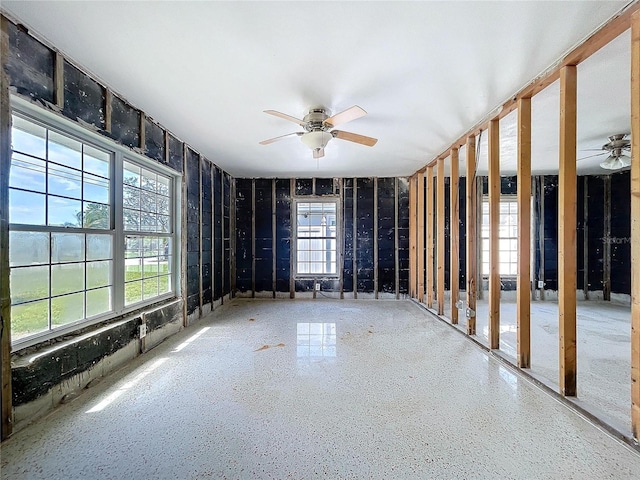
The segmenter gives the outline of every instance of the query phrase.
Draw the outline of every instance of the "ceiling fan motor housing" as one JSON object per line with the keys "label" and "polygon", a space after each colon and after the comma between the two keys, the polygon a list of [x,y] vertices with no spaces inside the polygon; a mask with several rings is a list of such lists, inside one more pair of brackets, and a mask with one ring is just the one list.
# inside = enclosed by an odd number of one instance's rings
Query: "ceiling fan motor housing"
{"label": "ceiling fan motor housing", "polygon": [[326,131],[332,127],[323,123],[330,115],[328,111],[321,107],[317,107],[309,110],[308,114],[304,116],[303,121],[306,124],[302,126],[307,132],[316,131]]}

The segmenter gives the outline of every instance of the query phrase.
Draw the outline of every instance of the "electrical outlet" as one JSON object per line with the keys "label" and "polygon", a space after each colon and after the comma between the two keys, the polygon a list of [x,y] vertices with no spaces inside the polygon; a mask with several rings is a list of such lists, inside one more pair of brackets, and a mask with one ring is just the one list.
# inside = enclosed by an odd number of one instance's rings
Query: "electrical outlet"
{"label": "electrical outlet", "polygon": [[140,325],[139,330],[139,338],[141,339],[145,337],[147,332],[146,331],[146,323],[145,325],[144,323]]}
{"label": "electrical outlet", "polygon": [[315,289],[316,291],[320,291],[320,283],[315,283]]}
{"label": "electrical outlet", "polygon": [[544,287],[544,282],[543,280],[539,280],[538,283],[538,289],[543,289]]}

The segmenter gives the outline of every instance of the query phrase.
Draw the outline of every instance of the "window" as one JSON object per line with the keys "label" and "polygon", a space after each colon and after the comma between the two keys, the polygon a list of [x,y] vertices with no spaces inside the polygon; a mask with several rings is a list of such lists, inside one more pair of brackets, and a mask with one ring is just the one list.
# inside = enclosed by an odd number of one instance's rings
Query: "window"
{"label": "window", "polygon": [[144,160],[124,159],[122,150],[101,139],[56,128],[60,120],[48,124],[15,112],[12,118],[12,150],[9,183],[9,245],[12,342],[43,336],[52,331],[67,331],[89,321],[96,321],[120,314],[127,307],[176,292],[172,276],[173,246],[172,188],[173,177],[151,169]]}
{"label": "window", "polygon": [[337,276],[338,272],[337,267],[337,219],[338,203],[334,201],[322,201],[306,202],[298,201],[296,205],[296,275],[312,275]]}
{"label": "window", "polygon": [[[499,274],[507,276],[512,275],[517,275],[518,261],[518,249],[517,245],[518,235],[518,218],[517,199],[509,197],[502,197],[500,203],[499,246]],[[489,275],[490,271],[489,260],[489,204],[488,199],[484,198],[482,205],[482,271],[483,275]]]}

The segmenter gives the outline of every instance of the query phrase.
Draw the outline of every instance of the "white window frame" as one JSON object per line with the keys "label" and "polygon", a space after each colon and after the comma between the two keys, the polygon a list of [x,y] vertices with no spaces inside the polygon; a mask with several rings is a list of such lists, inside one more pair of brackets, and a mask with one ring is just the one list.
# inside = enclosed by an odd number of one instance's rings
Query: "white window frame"
{"label": "white window frame", "polygon": [[[314,279],[318,278],[335,279],[339,279],[342,271],[341,264],[342,259],[341,250],[341,229],[341,204],[339,196],[303,196],[301,197],[294,197],[292,203],[292,211],[291,215],[293,228],[293,244],[291,250],[291,255],[293,267],[294,279]],[[336,234],[335,239],[336,243],[336,273],[316,273],[298,272],[298,252],[297,248],[298,240],[298,234],[297,215],[299,203],[328,203],[335,204],[336,210]],[[300,237],[300,239],[305,239],[309,237]],[[321,239],[327,237],[315,237]]]}
{"label": "white window frame", "polygon": [[[481,249],[481,269],[483,277],[488,277],[490,273],[489,270],[485,270],[484,266],[488,265],[490,270],[489,249],[484,249],[484,244],[489,242],[489,230],[490,226],[489,222],[484,223],[484,206],[489,204],[488,195],[482,196],[481,215],[481,231],[480,235]],[[516,247],[515,251],[511,249],[505,251],[500,249],[498,254],[505,252],[516,253],[516,257],[515,261],[503,262],[498,263],[507,263],[510,267],[515,265],[516,273],[503,273],[499,271],[500,278],[513,278],[517,277],[518,259],[517,243],[518,239],[517,234],[515,237],[509,236],[499,236],[498,245],[500,245],[500,240],[507,240],[511,242],[515,242]],[[516,204],[516,216],[518,215],[517,206],[517,196],[506,194],[500,196],[500,203]],[[519,222],[519,217],[516,221]],[[514,226],[517,228],[517,224]]]}
{"label": "white window frame", "polygon": [[[74,233],[111,233],[113,239],[112,250],[112,310],[107,313],[67,324],[12,341],[12,350],[18,350],[57,337],[94,324],[114,319],[153,304],[181,296],[180,270],[181,266],[180,244],[181,234],[181,203],[182,205],[181,173],[141,155],[128,148],[118,144],[107,137],[86,129],[54,112],[43,109],[21,98],[11,95],[11,112],[30,121],[112,154],[111,179],[111,229],[74,228]],[[172,232],[165,235],[173,237],[172,247],[171,284],[170,292],[126,306],[124,302],[124,239],[126,235],[123,226],[123,164],[125,160],[139,165],[171,179],[170,195],[170,209]],[[55,232],[70,232],[65,227],[17,225],[10,225],[10,230]]]}

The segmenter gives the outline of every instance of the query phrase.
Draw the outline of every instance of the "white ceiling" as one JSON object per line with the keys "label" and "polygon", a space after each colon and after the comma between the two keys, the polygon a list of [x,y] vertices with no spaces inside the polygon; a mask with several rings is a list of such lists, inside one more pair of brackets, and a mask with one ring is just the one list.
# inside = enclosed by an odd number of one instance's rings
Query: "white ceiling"
{"label": "white ceiling", "polygon": [[[623,7],[629,1],[434,2],[31,2],[2,0],[3,9],[202,154],[235,176],[273,177],[306,176],[391,176],[411,174],[449,147],[450,143],[560,58]],[[627,32],[579,66],[579,159],[583,149],[600,148],[611,134],[630,131],[630,40]],[[368,115],[339,128],[380,139],[373,148],[335,139],[328,144],[325,157],[317,161],[296,136],[264,147],[258,141],[300,130],[295,124],[261,113],[270,108],[301,118],[310,106],[323,105],[336,113],[356,104],[367,110]],[[533,169],[539,173],[557,171],[559,92],[556,83],[533,98]],[[515,173],[515,113],[502,120],[502,173]],[[605,173],[597,165],[604,158],[579,161],[580,172]],[[482,137],[479,172],[486,172],[486,134]]]}

